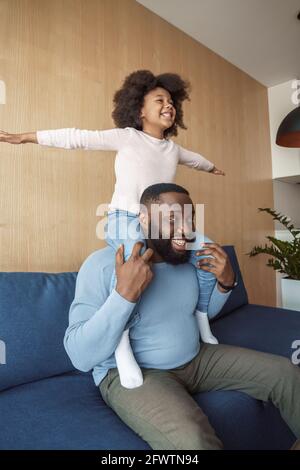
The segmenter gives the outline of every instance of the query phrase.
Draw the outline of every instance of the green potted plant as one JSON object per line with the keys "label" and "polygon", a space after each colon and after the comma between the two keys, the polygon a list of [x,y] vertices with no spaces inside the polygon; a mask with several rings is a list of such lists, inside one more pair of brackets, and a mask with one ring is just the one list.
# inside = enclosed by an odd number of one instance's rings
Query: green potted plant
{"label": "green potted plant", "polygon": [[257,210],[266,212],[271,215],[272,215],[273,219],[278,221],[287,229],[290,234],[291,240],[281,240],[271,236],[265,237],[273,244],[269,246],[265,243],[265,247],[259,246],[255,246],[250,252],[246,254],[252,257],[262,253],[272,256],[272,258],[268,259],[267,266],[271,267],[276,271],[286,275],[281,279],[282,299],[282,304],[284,308],[300,311],[300,230],[295,229],[293,224],[290,222],[290,218],[275,211],[269,208],[260,208]]}

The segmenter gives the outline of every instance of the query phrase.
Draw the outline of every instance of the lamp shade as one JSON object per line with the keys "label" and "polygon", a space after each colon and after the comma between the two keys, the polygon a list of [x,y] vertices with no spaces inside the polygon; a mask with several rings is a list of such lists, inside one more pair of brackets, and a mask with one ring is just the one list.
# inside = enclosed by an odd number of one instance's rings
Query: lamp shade
{"label": "lamp shade", "polygon": [[276,140],[276,144],[285,147],[300,147],[300,107],[298,107],[293,110],[284,118],[279,127],[277,133]]}

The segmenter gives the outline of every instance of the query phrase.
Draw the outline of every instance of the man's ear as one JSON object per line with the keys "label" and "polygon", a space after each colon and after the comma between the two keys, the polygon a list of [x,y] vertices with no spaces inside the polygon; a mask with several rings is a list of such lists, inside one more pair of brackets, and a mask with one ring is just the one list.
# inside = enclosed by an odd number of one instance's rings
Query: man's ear
{"label": "man's ear", "polygon": [[140,212],[139,215],[139,220],[141,224],[141,225],[145,227],[147,223],[147,217],[145,213],[144,212]]}
{"label": "man's ear", "polygon": [[139,220],[141,225],[145,225],[146,221],[146,215],[142,212],[140,212],[139,215]]}

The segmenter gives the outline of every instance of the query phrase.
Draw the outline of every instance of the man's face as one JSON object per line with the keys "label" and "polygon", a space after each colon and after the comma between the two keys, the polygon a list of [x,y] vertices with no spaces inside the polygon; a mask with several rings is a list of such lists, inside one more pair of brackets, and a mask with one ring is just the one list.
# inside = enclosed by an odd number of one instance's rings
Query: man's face
{"label": "man's face", "polygon": [[162,257],[165,262],[173,264],[180,264],[188,262],[190,251],[186,249],[186,244],[195,240],[195,236],[192,232],[195,230],[194,221],[194,209],[193,204],[189,196],[183,193],[169,192],[160,195],[160,201],[148,208],[148,220],[147,225],[144,230],[151,242],[153,249]]}

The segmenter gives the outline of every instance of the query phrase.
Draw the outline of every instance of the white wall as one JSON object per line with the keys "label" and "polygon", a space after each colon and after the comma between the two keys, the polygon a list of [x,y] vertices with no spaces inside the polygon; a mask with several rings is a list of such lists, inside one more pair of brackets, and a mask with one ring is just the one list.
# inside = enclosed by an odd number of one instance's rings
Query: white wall
{"label": "white wall", "polygon": [[[293,223],[294,223],[295,227],[300,227],[300,184],[293,184],[276,180],[273,181],[274,197],[274,208],[280,212],[291,218]],[[277,221],[275,221],[275,230],[281,230],[285,228]]]}

